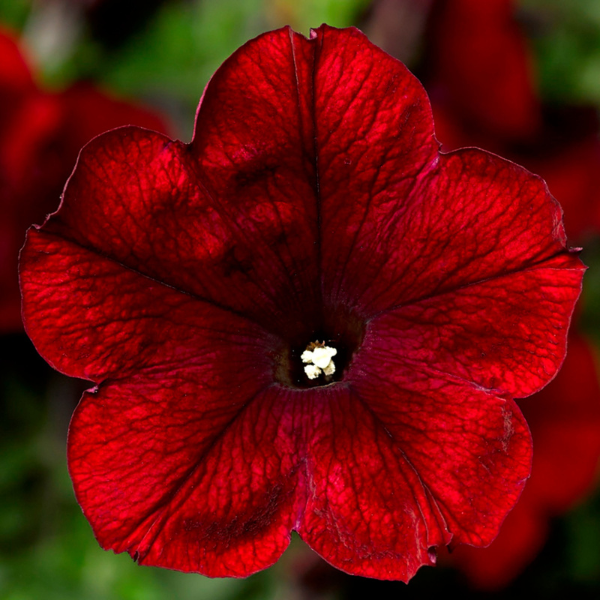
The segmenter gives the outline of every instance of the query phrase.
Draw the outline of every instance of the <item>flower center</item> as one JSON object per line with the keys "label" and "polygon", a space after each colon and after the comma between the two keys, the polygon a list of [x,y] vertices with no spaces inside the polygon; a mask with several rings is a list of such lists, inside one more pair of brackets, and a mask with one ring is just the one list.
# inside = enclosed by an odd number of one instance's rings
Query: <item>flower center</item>
{"label": "flower center", "polygon": [[314,311],[301,320],[297,321],[300,325],[281,330],[281,346],[273,353],[274,379],[284,386],[296,389],[308,389],[333,385],[344,380],[349,376],[355,355],[359,352],[366,330],[366,324],[364,320],[342,306],[334,307],[323,307],[323,312]]}
{"label": "flower center", "polygon": [[304,368],[307,377],[312,380],[324,375],[326,381],[330,380],[335,370],[335,365],[332,359],[337,353],[337,349],[325,345],[325,342],[320,342],[316,341],[309,344],[301,356],[302,363],[308,363]]}

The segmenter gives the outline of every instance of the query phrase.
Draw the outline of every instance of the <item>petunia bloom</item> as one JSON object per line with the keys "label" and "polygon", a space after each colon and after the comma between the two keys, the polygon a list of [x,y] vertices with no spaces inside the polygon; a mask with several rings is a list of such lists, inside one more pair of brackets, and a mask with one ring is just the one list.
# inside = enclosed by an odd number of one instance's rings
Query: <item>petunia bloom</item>
{"label": "petunia bloom", "polygon": [[[323,25],[307,39],[287,28],[264,34],[236,51],[213,76],[199,104],[193,141],[188,145],[142,129],[124,128],[100,136],[85,147],[66,188],[60,209],[40,228],[31,228],[21,258],[24,326],[41,354],[59,371],[97,383],[82,399],[70,424],[67,456],[77,498],[102,547],[131,554],[137,562],[216,576],[246,576],[276,562],[294,531],[331,564],[351,574],[407,581],[420,566],[435,563],[435,547],[451,544],[489,545],[520,494],[530,471],[531,443],[528,427],[513,399],[539,391],[556,372],[564,357],[566,331],[581,284],[583,265],[566,246],[560,210],[542,180],[514,164],[475,149],[440,155],[427,94],[403,65],[370,43],[357,29],[338,30]],[[304,358],[323,371],[309,379]]]}
{"label": "petunia bloom", "polygon": [[21,301],[18,282],[18,253],[24,242],[26,230],[33,223],[42,223],[46,215],[58,207],[64,183],[74,167],[80,148],[95,136],[115,127],[133,124],[163,131],[168,130],[162,118],[148,110],[113,98],[88,83],[78,83],[61,92],[51,93],[39,89],[16,41],[10,33],[0,31],[0,334],[22,330],[20,309]]}

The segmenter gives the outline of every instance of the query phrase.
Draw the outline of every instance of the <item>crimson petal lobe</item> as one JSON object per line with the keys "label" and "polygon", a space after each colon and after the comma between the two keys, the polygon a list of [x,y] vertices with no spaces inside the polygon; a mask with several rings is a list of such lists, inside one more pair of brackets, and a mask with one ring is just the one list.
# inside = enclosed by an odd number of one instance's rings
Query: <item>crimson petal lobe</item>
{"label": "crimson petal lobe", "polygon": [[212,360],[221,359],[222,367],[213,366],[211,378],[215,386],[231,382],[230,368],[244,378],[261,386],[272,374],[272,355],[277,349],[277,342],[259,327],[246,319],[144,276],[113,260],[48,231],[32,229],[28,236],[28,242],[21,255],[24,322],[28,333],[34,340],[37,348],[55,368],[69,375],[99,382],[106,378],[120,378],[143,369],[202,364],[208,370]]}
{"label": "crimson petal lobe", "polygon": [[361,377],[351,383],[358,394],[418,474],[424,487],[429,491],[453,536],[452,543],[485,546],[494,539],[502,522],[519,497],[531,468],[531,437],[524,418],[513,400],[499,397],[480,387],[431,369],[406,366],[382,349],[371,347],[364,357],[360,367],[368,377]]}
{"label": "crimson petal lobe", "polygon": [[[439,156],[439,161],[419,175],[408,198],[399,193],[384,219],[372,218],[377,225],[373,230],[380,233],[357,238],[357,244],[361,251],[352,256],[346,270],[330,270],[332,293],[339,288],[347,302],[351,302],[366,315],[372,315],[480,281],[520,271],[544,263],[562,252],[570,256],[570,268],[584,270],[576,255],[567,253],[560,206],[551,198],[543,181],[517,165],[476,149],[467,149]],[[567,306],[571,307],[580,292],[572,288]]]}
{"label": "crimson petal lobe", "polygon": [[287,546],[297,511],[295,439],[300,412],[295,402],[288,402],[285,391],[268,386],[251,397],[241,396],[234,371],[231,390],[212,388],[204,384],[206,370],[186,367],[165,372],[143,373],[123,382],[101,385],[98,391],[86,393],[72,419],[69,436],[69,466],[77,497],[102,546],[120,552],[127,551],[140,563],[202,573],[209,576],[246,576],[275,562]]}
{"label": "crimson petal lobe", "polygon": [[449,542],[451,536],[445,528],[444,520],[433,498],[399,446],[374,414],[349,387],[331,389],[324,388],[318,396],[318,405],[312,413],[319,416],[312,426],[306,441],[308,485],[306,510],[298,530],[301,537],[326,560],[336,567],[351,574],[377,578],[408,581],[421,565],[435,563],[435,555],[430,549]]}
{"label": "crimson petal lobe", "polygon": [[[449,373],[501,394],[507,393],[512,397],[525,397],[543,387],[554,375],[561,364],[566,348],[564,329],[571,316],[573,301],[578,295],[581,287],[581,268],[579,264],[573,265],[573,257],[564,253],[522,270],[468,285],[409,304],[383,314],[369,324],[370,337],[396,360]],[[555,274],[561,269],[560,280]]]}

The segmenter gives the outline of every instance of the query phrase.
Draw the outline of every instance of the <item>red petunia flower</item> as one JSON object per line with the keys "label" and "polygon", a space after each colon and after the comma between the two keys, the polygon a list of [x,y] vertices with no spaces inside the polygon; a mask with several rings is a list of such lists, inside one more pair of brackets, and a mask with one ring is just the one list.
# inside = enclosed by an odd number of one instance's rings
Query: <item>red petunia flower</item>
{"label": "red petunia flower", "polygon": [[488,545],[519,496],[530,470],[531,444],[528,428],[513,399],[537,391],[554,375],[564,356],[566,330],[581,284],[583,266],[566,246],[559,209],[541,180],[518,166],[476,149],[440,155],[425,91],[403,65],[371,44],[359,31],[320,27],[308,40],[287,28],[262,35],[230,56],[208,84],[198,111],[193,141],[187,145],[138,128],[121,129],[96,138],[83,150],[59,209],[42,227],[31,229],[20,260],[25,327],[41,354],[58,370],[99,384],[84,395],[71,421],[67,457],[77,497],[103,548],[129,552],[138,562],[217,576],[244,576],[273,564],[288,545],[292,529],[331,564],[347,572],[386,579],[409,579],[420,566],[435,563],[435,547],[450,544]]}
{"label": "red petunia flower", "polygon": [[134,124],[166,132],[166,127],[162,119],[145,109],[114,99],[86,83],[80,83],[60,93],[46,93],[36,87],[30,71],[14,38],[7,33],[0,31],[0,333],[22,330],[17,265],[19,251],[24,242],[26,229],[34,222],[42,223],[46,215],[57,208],[64,183],[74,167],[80,148],[96,135],[119,126]]}
{"label": "red petunia flower", "polygon": [[[532,59],[524,36],[515,17],[515,3],[510,0],[498,0],[482,3],[478,0],[454,0],[437,3],[429,39],[430,80],[425,85],[431,92],[438,136],[447,150],[474,144],[503,154],[545,177],[551,191],[563,206],[567,233],[578,240],[588,231],[600,232],[600,194],[597,184],[597,174],[600,169],[600,143],[596,113],[580,108],[549,109],[540,105],[534,83]],[[533,560],[547,539],[550,519],[570,509],[594,484],[600,457],[600,389],[592,349],[579,333],[569,335],[569,352],[561,372],[538,396],[519,403],[531,428],[534,444],[532,475],[516,508],[510,514],[493,544],[487,549],[460,548],[451,557],[451,562],[461,568],[477,588],[498,589],[509,583]]]}

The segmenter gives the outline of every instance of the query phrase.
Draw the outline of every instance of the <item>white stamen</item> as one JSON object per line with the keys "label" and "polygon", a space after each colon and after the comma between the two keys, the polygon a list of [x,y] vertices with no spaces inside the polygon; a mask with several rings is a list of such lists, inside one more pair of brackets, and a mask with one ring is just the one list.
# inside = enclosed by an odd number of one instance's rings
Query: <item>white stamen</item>
{"label": "white stamen", "polygon": [[331,360],[328,365],[324,368],[323,369],[323,373],[327,376],[328,376],[332,375],[335,371],[335,364]]}
{"label": "white stamen", "polygon": [[314,379],[318,377],[321,373],[322,372],[320,368],[314,365],[308,365],[304,367],[305,372],[309,379]]}
{"label": "white stamen", "polygon": [[301,356],[301,360],[305,363],[309,363],[313,362],[313,352],[308,350],[305,350]]}
{"label": "white stamen", "polygon": [[312,362],[316,365],[322,369],[326,368],[331,362],[331,358],[337,354],[337,349],[328,347],[324,347],[318,347],[313,350]]}
{"label": "white stamen", "polygon": [[301,360],[305,363],[311,363],[304,367],[305,372],[309,379],[314,379],[321,375],[330,376],[335,372],[335,366],[331,358],[337,354],[337,349],[322,345],[314,344],[308,346],[313,350],[305,350],[301,356]]}

